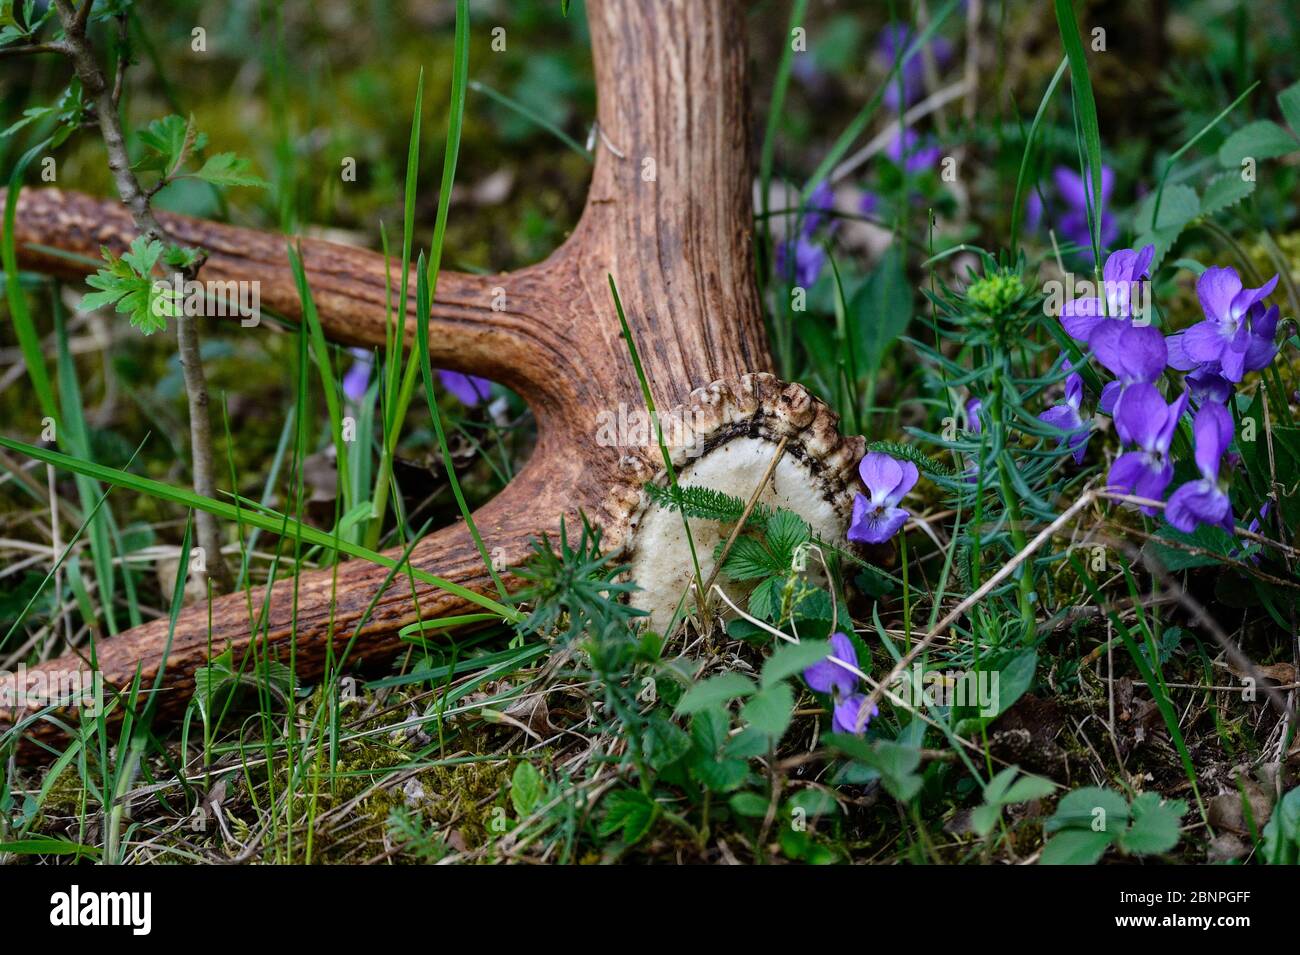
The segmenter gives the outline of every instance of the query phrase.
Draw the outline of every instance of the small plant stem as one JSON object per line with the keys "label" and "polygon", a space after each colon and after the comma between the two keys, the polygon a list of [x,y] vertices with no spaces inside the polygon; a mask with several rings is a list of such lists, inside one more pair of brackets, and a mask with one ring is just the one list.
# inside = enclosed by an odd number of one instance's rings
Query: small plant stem
{"label": "small plant stem", "polygon": [[[990,423],[998,428],[1000,446],[997,458],[999,484],[1010,519],[1010,535],[1017,552],[1024,552],[1027,546],[1022,515],[1016,495],[1010,481],[1009,462],[1006,444],[1008,437],[1004,416],[1004,378],[1000,374],[994,398],[994,407],[990,416]],[[1027,641],[1033,636],[1035,625],[1035,591],[1032,566],[1027,564],[1019,574],[1019,610],[1025,630],[1024,637]],[[1004,369],[1003,375],[1009,374],[1009,369]]]}
{"label": "small plant stem", "polygon": [[[108,165],[120,198],[130,213],[137,229],[148,240],[166,241],[166,233],[152,211],[150,199],[132,170],[113,87],[107,81],[86,33],[86,25],[92,0],[83,0],[82,10],[75,10],[69,0],[55,0],[56,9],[65,31],[64,46],[84,89],[96,105],[97,121],[108,158]],[[201,357],[201,346],[196,320],[180,314],[176,319],[178,349],[188,400],[193,480],[195,493],[211,498],[215,497],[214,464],[209,413],[209,397]],[[221,553],[220,533],[214,516],[202,510],[196,512],[197,538],[204,552],[208,576],[221,593],[233,588],[233,579]],[[202,264],[201,258],[186,274],[186,279],[192,279]]]}

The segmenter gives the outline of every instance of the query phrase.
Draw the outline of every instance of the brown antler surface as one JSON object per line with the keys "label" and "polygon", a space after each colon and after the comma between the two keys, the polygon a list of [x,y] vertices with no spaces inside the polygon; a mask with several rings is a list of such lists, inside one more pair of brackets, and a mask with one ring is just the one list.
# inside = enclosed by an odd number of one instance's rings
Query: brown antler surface
{"label": "brown antler surface", "polygon": [[[848,480],[862,442],[839,439],[833,416],[799,386],[782,384],[768,374],[771,363],[752,270],[752,209],[745,52],[739,6],[731,0],[593,0],[588,5],[598,96],[597,156],[585,210],[570,239],[541,264],[496,276],[440,274],[429,333],[432,364],[490,378],[517,391],[535,412],[540,437],[533,456],[506,489],[474,515],[487,547],[514,565],[525,557],[531,539],[584,512],[605,528],[608,542],[633,554],[638,528],[656,523],[640,489],[663,470],[655,441],[634,445],[599,440],[602,416],[645,406],[609,291],[607,275],[614,276],[657,406],[686,412],[697,451],[676,453],[686,473],[734,473],[752,492],[762,472],[748,456],[789,438],[768,496],[804,511],[817,528],[832,533],[845,519]],[[165,665],[164,711],[183,705],[208,654],[233,646],[237,659],[255,640],[244,594],[215,599],[211,608],[196,605],[183,611],[165,661],[166,619],[132,629],[97,646],[99,667],[110,686],[128,683],[139,667],[147,683]],[[283,658],[294,643],[300,676],[320,675],[328,639],[347,642],[389,570],[353,560],[338,569],[307,572],[272,586],[268,623],[256,639]],[[100,244],[122,249],[134,235],[130,218],[116,202],[50,189],[24,191],[17,206],[16,240],[24,267],[55,273],[76,273],[70,261],[40,247],[96,257]],[[378,253],[302,239],[304,266],[327,338],[346,344],[383,345],[386,295],[384,261]],[[259,281],[262,305],[289,317],[299,316],[298,295],[286,257],[286,237],[164,214],[161,223],[176,239],[209,251],[202,279]],[[400,574],[380,598],[353,651],[352,660],[388,658],[398,646],[397,629],[421,617],[441,616],[478,609],[445,591],[420,584],[414,600],[409,581]],[[411,554],[412,565],[476,590],[487,591],[492,583],[462,522],[423,538]],[[60,670],[82,666],[75,657],[46,664]],[[414,294],[405,329],[414,342]],[[505,310],[492,306],[503,290]]]}

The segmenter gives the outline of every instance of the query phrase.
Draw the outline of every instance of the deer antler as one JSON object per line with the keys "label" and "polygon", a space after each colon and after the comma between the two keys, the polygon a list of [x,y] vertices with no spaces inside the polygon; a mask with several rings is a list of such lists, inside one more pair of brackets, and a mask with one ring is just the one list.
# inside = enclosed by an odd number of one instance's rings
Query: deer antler
{"label": "deer antler", "polygon": [[[645,406],[609,292],[607,274],[615,278],[656,404],[686,425],[674,455],[680,478],[749,497],[782,437],[788,441],[763,498],[798,510],[826,540],[839,537],[847,520],[853,467],[862,452],[862,439],[841,439],[832,413],[800,387],[775,380],[751,267],[752,202],[743,24],[735,0],[593,0],[588,5],[602,132],[585,212],[569,240],[539,265],[492,277],[441,273],[429,331],[432,364],[486,377],[516,390],[536,413],[540,438],[533,456],[509,485],[474,515],[486,544],[513,565],[525,558],[530,540],[582,512],[605,528],[607,543],[623,548],[643,593],[636,598],[663,622],[691,578],[680,516],[646,505],[641,487],[664,473],[655,438],[634,447],[600,440],[605,416]],[[108,684],[126,685],[140,667],[147,683],[166,665],[164,711],[184,705],[195,669],[229,646],[240,656],[256,639],[264,649],[296,647],[299,673],[308,679],[322,672],[329,638],[346,643],[389,571],[353,560],[338,570],[306,572],[273,585],[266,628],[255,636],[244,594],[223,596],[207,606],[184,610],[165,661],[166,619],[133,629],[98,645],[98,664]],[[326,336],[341,343],[381,346],[384,340],[386,270],[379,254],[303,239],[303,262]],[[51,189],[24,193],[18,203],[16,239],[25,267],[67,274],[70,260],[41,251],[40,245],[95,256],[101,244],[122,248],[133,235],[130,219],[118,204]],[[162,225],[179,240],[208,250],[204,279],[260,281],[262,304],[290,317],[299,316],[299,304],[282,237],[166,214]],[[411,564],[477,591],[492,585],[463,523],[426,536],[411,553]],[[399,576],[379,599],[351,659],[389,658],[398,646],[397,629],[417,619],[409,582]],[[417,591],[420,615],[437,617],[475,609],[458,597],[422,584]],[[704,574],[709,573],[715,530],[693,525]],[[67,656],[44,666],[47,671],[84,667]],[[492,309],[498,288],[505,293],[505,310]],[[405,329],[414,341],[414,305]]]}

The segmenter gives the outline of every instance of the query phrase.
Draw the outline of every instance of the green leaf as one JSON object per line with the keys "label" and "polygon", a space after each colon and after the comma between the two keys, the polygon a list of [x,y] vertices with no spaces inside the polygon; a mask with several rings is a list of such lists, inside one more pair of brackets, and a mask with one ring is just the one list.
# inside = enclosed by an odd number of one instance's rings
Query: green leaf
{"label": "green leaf", "polygon": [[[1142,547],[1143,557],[1154,557],[1167,571],[1174,573],[1193,568],[1220,564],[1238,546],[1234,538],[1219,527],[1201,524],[1191,533],[1182,532],[1165,523],[1153,538],[1149,539]],[[1181,543],[1182,547],[1166,546],[1162,544],[1161,539]]]}
{"label": "green leaf", "polygon": [[238,157],[233,151],[211,155],[199,170],[193,174],[194,177],[218,186],[239,186],[269,188],[269,183],[252,173],[250,160]]}
{"label": "green leaf", "polygon": [[690,774],[702,785],[715,792],[729,792],[741,786],[748,776],[748,766],[745,760],[739,758],[723,757],[719,758],[710,756],[699,760],[691,765]]}
{"label": "green leaf", "polygon": [[651,716],[642,741],[643,753],[652,769],[661,770],[685,756],[692,748],[692,738],[683,730],[664,716],[657,714]]}
{"label": "green leaf", "polygon": [[531,762],[523,759],[516,767],[512,775],[510,791],[510,796],[517,817],[522,818],[529,816],[539,804],[544,790],[544,784],[541,775]]}
{"label": "green leaf", "polygon": [[1052,837],[1046,844],[1040,857],[1040,865],[1091,865],[1098,861],[1112,841],[1112,834],[1108,832],[1095,832],[1088,829],[1068,829]]}
{"label": "green leaf", "polygon": [[97,860],[100,856],[100,850],[94,847],[52,837],[37,837],[0,843],[0,854],[7,853],[18,855],[84,855]]}
{"label": "green leaf", "polygon": [[773,576],[761,582],[750,594],[748,608],[751,615],[764,620],[775,620],[781,610],[783,594],[786,581],[782,576]]}
{"label": "green leaf", "polygon": [[1263,831],[1263,858],[1269,864],[1297,865],[1300,861],[1300,787],[1296,787],[1287,792],[1278,803]]}
{"label": "green leaf", "polygon": [[822,737],[827,744],[879,773],[882,785],[895,798],[903,802],[910,801],[920,790],[924,779],[915,772],[920,764],[921,754],[919,748],[888,740],[869,741],[853,734],[831,733]]}
{"label": "green leaf", "polygon": [[999,672],[995,716],[1000,715],[1008,710],[1031,686],[1035,677],[1038,658],[1037,652],[1031,648],[1018,653],[1007,662]]}
{"label": "green leaf", "polygon": [[764,754],[768,751],[770,742],[766,734],[756,728],[748,727],[739,733],[729,738],[723,748],[723,752],[727,757],[741,759],[753,758]]}
{"label": "green leaf", "polygon": [[730,720],[726,710],[720,705],[714,705],[695,712],[691,719],[690,732],[693,743],[700,752],[711,757],[718,751],[727,740]]}
{"label": "green leaf", "polygon": [[765,578],[782,572],[783,568],[758,539],[747,536],[741,536],[736,539],[724,565],[723,570],[732,580],[741,581]]}
{"label": "green leaf", "polygon": [[1005,805],[1011,805],[1045,798],[1055,792],[1057,786],[1050,780],[1040,776],[1027,775],[1020,779],[1006,791],[1001,801]]}
{"label": "green leaf", "polygon": [[719,704],[724,704],[735,698],[751,696],[758,690],[754,681],[740,673],[727,672],[694,684],[683,696],[675,711],[681,714],[691,714]]}
{"label": "green leaf", "polygon": [[1157,792],[1143,792],[1134,799],[1130,811],[1132,822],[1130,828],[1120,834],[1119,845],[1126,852],[1141,855],[1149,855],[1168,852],[1177,845],[1180,835],[1180,821],[1188,809],[1187,802],[1180,800],[1165,801]]}
{"label": "green leaf", "polygon": [[984,787],[984,799],[987,804],[1000,805],[1003,801],[1003,797],[1020,769],[1014,765],[1005,768],[993,777]]}
{"label": "green leaf", "polygon": [[167,176],[173,175],[194,151],[203,149],[207,142],[207,134],[200,133],[195,126],[193,115],[186,119],[178,115],[173,114],[153,121],[143,130],[138,133],[138,138],[146,153],[136,164],[136,168],[156,171]]}
{"label": "green leaf", "polygon": [[800,517],[789,510],[780,509],[767,522],[766,538],[776,563],[783,571],[790,569],[798,547],[810,540],[811,532],[808,524]]}
{"label": "green leaf", "polygon": [[773,739],[779,739],[788,726],[792,718],[795,701],[792,689],[785,682],[768,687],[747,701],[741,710],[740,717],[748,723],[750,727],[764,733]]}
{"label": "green leaf", "polygon": [[777,647],[762,668],[761,681],[764,689],[802,671],[830,655],[831,647],[828,641],[820,640],[804,640],[798,644],[783,643]]}
{"label": "green leaf", "polygon": [[996,826],[1001,816],[1003,806],[999,803],[987,803],[972,809],[969,819],[971,830],[981,837],[986,837]]}
{"label": "green leaf", "polygon": [[598,828],[599,835],[610,836],[622,829],[622,839],[629,845],[637,843],[649,830],[658,812],[658,806],[647,796],[638,790],[624,789],[609,793],[604,799],[605,815]]}
{"label": "green leaf", "polygon": [[1287,123],[1293,132],[1300,134],[1300,81],[1278,93],[1277,102]]}
{"label": "green leaf", "polygon": [[1183,184],[1175,184],[1166,187],[1160,206],[1159,221],[1153,227],[1152,218],[1156,197],[1155,193],[1148,195],[1140,206],[1134,222],[1134,229],[1140,233],[1147,233],[1153,230],[1184,226],[1200,213],[1201,206],[1195,190]]}
{"label": "green leaf", "polygon": [[85,280],[88,285],[100,291],[84,295],[78,307],[83,311],[114,305],[117,312],[129,315],[129,322],[147,335],[166,328],[166,319],[180,313],[175,289],[151,274],[164,249],[162,243],[156,240],[149,241],[139,235],[119,259],[106,247],[101,250],[106,265]]}
{"label": "green leaf", "polygon": [[1044,822],[1045,831],[1052,832],[1063,829],[1093,829],[1100,826],[1100,831],[1116,835],[1125,829],[1129,816],[1128,802],[1120,795],[1112,790],[1095,787],[1083,787],[1069,793],[1061,799],[1053,816]]}
{"label": "green leaf", "polygon": [[750,818],[764,818],[768,811],[770,803],[768,798],[751,791],[747,791],[734,794],[729,801],[730,808],[739,815]]}
{"label": "green leaf", "polygon": [[[1086,176],[1090,186],[1084,190],[1095,202],[1100,201],[1102,173],[1101,142],[1095,98],[1089,74],[1087,59],[1071,0],[1055,0],[1055,13],[1062,42],[1069,65],[1072,92],[1078,129],[1083,139],[1081,152],[1086,159]],[[1094,245],[1098,243],[1100,224],[1100,209],[1094,209],[1089,217],[1089,226]]]}
{"label": "green leaf", "polygon": [[818,816],[838,813],[840,806],[834,797],[825,789],[812,787],[799,790],[788,800],[786,808],[787,817],[792,809],[801,809],[809,816]]}
{"label": "green leaf", "polygon": [[1220,165],[1229,169],[1239,169],[1244,159],[1261,160],[1286,155],[1300,148],[1300,143],[1284,128],[1269,120],[1259,120],[1247,124],[1231,134],[1220,147],[1218,155]]}
{"label": "green leaf", "polygon": [[1204,195],[1201,200],[1201,215],[1210,216],[1234,205],[1253,193],[1256,183],[1253,179],[1243,179],[1239,172],[1229,171],[1214,178],[1207,187]]}
{"label": "green leaf", "polygon": [[907,328],[913,313],[913,295],[904,270],[904,258],[900,243],[894,243],[886,251],[876,268],[850,299],[847,316],[851,343],[858,348],[858,370],[868,374],[879,368],[888,349]]}

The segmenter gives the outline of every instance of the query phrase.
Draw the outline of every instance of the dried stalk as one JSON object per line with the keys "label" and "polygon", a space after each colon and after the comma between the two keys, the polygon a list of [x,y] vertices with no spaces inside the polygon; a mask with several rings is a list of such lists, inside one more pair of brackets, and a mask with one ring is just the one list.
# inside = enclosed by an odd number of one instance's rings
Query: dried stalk
{"label": "dried stalk", "polygon": [[[84,0],[80,9],[75,10],[69,0],[54,0],[65,34],[60,50],[69,57],[87,95],[94,100],[98,124],[116,189],[140,234],[149,240],[168,241],[168,235],[151,208],[150,198],[131,169],[117,101],[119,81],[110,86],[98,62],[86,30],[92,0]],[[201,358],[201,344],[196,318],[181,311],[175,318],[178,350],[187,394],[194,491],[210,499],[216,496],[209,404],[209,395]],[[221,553],[221,536],[215,517],[200,510],[195,519],[198,541],[204,552],[208,577],[220,593],[232,590],[234,581]],[[202,260],[184,271],[186,280],[194,279]]]}

